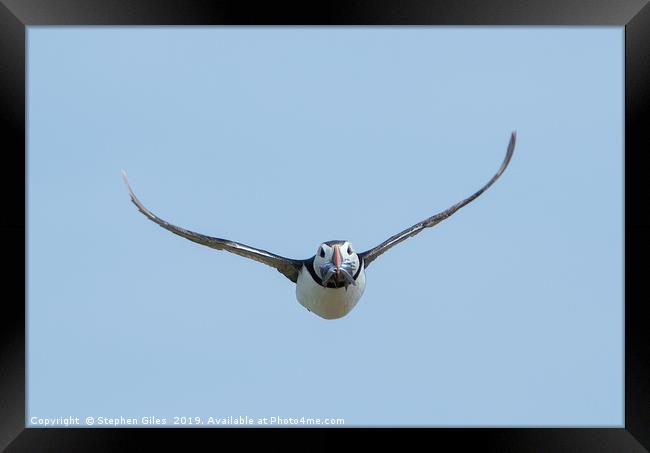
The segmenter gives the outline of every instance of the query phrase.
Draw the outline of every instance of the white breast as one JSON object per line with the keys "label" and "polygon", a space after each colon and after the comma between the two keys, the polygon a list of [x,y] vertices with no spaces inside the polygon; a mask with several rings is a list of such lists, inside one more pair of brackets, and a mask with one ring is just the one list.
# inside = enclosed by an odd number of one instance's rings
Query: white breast
{"label": "white breast", "polygon": [[307,269],[303,266],[298,277],[296,289],[296,296],[300,304],[319,316],[326,319],[335,319],[343,317],[353,309],[364,292],[365,286],[365,270],[363,266],[357,279],[357,285],[350,285],[347,289],[343,288],[326,288],[315,282]]}

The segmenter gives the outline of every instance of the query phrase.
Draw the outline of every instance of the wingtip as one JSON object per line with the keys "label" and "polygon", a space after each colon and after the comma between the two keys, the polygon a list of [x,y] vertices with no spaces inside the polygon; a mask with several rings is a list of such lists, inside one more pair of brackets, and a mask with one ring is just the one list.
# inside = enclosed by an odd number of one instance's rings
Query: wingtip
{"label": "wingtip", "polygon": [[514,152],[515,144],[516,146],[517,135],[517,131],[515,130],[513,130],[511,134],[510,142],[508,148],[507,154],[510,155]]}
{"label": "wingtip", "polygon": [[126,171],[122,169],[121,171],[123,179],[123,180],[132,199],[134,198],[134,195],[128,179]]}
{"label": "wingtip", "polygon": [[511,136],[506,153],[505,157],[499,170],[495,176],[498,178],[505,170],[506,167],[508,166],[514,152],[515,147],[516,143],[516,138],[517,134],[516,130],[512,130]]}

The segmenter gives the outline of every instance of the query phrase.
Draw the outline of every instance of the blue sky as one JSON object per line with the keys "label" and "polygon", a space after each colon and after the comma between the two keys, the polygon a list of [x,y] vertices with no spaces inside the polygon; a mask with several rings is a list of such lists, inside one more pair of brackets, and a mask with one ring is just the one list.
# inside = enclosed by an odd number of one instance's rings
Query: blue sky
{"label": "blue sky", "polygon": [[[623,426],[623,28],[242,27],[216,28],[28,28],[28,309],[28,423],[34,417],[172,417],[342,417],[348,426]],[[147,207],[167,221],[205,234],[228,238],[293,258],[311,257],[322,240],[348,239],[361,251],[466,197],[487,181],[501,164],[511,130],[518,130],[518,143],[510,167],[488,192],[447,220],[390,250],[368,268],[366,292],[347,317],[329,322],[309,313],[295,300],[295,285],[270,267],[181,239],[150,222],[131,205],[119,171],[125,168],[136,193]]]}

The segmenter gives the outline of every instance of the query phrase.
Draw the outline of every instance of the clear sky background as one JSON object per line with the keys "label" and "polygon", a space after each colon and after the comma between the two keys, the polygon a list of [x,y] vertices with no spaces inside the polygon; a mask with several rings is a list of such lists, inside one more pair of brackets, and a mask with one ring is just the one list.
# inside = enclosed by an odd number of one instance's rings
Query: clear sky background
{"label": "clear sky background", "polygon": [[[154,416],[344,417],[347,426],[623,426],[623,28],[444,28],[422,27],[323,28],[28,28],[28,417],[131,417]],[[271,267],[189,242],[151,223],[131,204],[119,171],[125,168],[136,193],[147,207],[167,221],[205,234],[231,239],[297,259],[312,256],[322,241],[347,238],[361,251],[470,195],[492,176],[503,160],[511,131],[517,129],[519,141],[509,168],[488,192],[447,220],[390,250],[368,268],[366,293],[349,316],[329,322],[310,313],[295,300],[295,285]]]}

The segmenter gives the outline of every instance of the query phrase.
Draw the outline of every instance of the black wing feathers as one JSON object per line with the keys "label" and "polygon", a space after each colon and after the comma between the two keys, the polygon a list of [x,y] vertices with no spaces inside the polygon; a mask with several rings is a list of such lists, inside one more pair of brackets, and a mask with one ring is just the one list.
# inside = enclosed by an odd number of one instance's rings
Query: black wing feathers
{"label": "black wing feathers", "polygon": [[125,172],[123,171],[123,177],[130,195],[132,201],[138,209],[141,212],[152,221],[171,232],[199,244],[204,245],[219,250],[224,250],[257,261],[275,268],[293,282],[297,282],[298,274],[303,264],[303,260],[295,260],[276,255],[265,250],[258,249],[247,245],[224,239],[212,237],[197,233],[171,224],[155,215],[144,206],[135,195],[129,183]]}
{"label": "black wing feathers", "polygon": [[495,175],[480,189],[469,197],[459,202],[447,209],[424,220],[414,225],[391,237],[377,246],[358,255],[364,259],[366,267],[375,259],[392,247],[408,238],[417,234],[426,228],[434,226],[452,215],[461,208],[476,199],[490,187],[504,172],[510,161],[515,147],[516,139],[516,132],[512,132],[506,155],[501,166]]}

